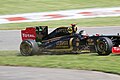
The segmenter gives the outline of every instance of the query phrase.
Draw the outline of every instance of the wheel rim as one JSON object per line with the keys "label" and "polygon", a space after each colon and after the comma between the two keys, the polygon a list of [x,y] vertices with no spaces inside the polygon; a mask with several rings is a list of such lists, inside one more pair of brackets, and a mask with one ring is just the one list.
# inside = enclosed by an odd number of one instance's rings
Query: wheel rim
{"label": "wheel rim", "polygon": [[24,55],[31,55],[32,49],[32,47],[30,43],[29,44],[25,42],[23,42],[20,47],[21,53]]}
{"label": "wheel rim", "polygon": [[107,46],[106,47],[107,43],[106,45],[105,41],[99,41],[98,45],[97,46],[99,52],[103,54],[107,53],[106,52]]}

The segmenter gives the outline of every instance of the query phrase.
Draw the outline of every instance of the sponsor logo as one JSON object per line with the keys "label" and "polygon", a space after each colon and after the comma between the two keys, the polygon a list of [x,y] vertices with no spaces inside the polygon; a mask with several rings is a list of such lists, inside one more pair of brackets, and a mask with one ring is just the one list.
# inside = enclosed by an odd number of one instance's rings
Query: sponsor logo
{"label": "sponsor logo", "polygon": [[33,34],[27,34],[23,33],[22,36],[25,37],[30,37],[35,38],[35,35]]}

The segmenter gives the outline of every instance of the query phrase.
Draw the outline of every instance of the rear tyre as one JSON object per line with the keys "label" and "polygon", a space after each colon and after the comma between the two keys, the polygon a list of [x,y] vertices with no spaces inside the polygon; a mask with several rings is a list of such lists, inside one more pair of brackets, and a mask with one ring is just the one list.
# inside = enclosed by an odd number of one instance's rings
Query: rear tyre
{"label": "rear tyre", "polygon": [[110,39],[106,37],[102,37],[98,39],[97,42],[96,46],[97,50],[97,53],[100,55],[109,55],[112,51],[113,44],[111,40],[112,39]]}
{"label": "rear tyre", "polygon": [[39,49],[38,44],[33,40],[25,40],[21,42],[20,47],[20,51],[23,56],[31,56],[35,54],[37,54],[37,53]]}

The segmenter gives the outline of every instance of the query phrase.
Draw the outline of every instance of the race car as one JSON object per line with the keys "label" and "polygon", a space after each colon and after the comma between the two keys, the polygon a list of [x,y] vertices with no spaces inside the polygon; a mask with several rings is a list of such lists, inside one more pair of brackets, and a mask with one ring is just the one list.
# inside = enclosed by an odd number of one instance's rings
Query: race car
{"label": "race car", "polygon": [[78,34],[77,32],[77,28],[76,24],[71,24],[70,26],[66,27],[59,27],[55,29],[55,30],[48,34],[48,26],[44,26],[28,27],[25,30],[21,30],[22,41],[20,45],[20,51],[23,56],[29,56],[41,54],[65,54],[69,53],[70,54],[74,53],[75,54],[82,53],[83,50],[86,51],[98,53],[100,55],[109,55],[111,53],[120,54],[120,37],[119,33],[116,35],[103,35],[97,34],[90,36],[87,34],[86,34],[84,30],[81,30]]}

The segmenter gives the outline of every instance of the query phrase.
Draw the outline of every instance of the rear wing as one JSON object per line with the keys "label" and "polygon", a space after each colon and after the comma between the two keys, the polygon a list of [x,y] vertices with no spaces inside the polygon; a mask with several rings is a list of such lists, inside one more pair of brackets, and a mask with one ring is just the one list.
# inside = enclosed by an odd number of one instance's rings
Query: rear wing
{"label": "rear wing", "polygon": [[48,36],[48,26],[37,26],[35,27],[28,27],[24,30],[21,30],[21,33],[22,41],[25,40],[30,39],[38,41],[44,40],[42,39]]}
{"label": "rear wing", "polygon": [[30,39],[35,40],[36,38],[36,28],[32,27],[28,27],[30,28],[26,28],[25,30],[21,30],[21,34],[22,40],[25,40]]}

